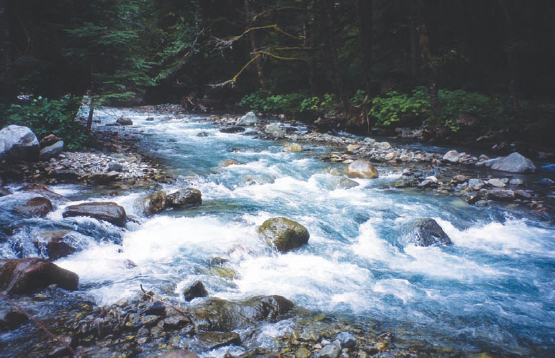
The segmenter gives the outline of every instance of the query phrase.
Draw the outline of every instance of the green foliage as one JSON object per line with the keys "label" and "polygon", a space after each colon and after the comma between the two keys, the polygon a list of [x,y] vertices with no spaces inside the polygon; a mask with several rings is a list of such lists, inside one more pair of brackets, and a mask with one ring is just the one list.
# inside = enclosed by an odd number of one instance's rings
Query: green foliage
{"label": "green foliage", "polygon": [[240,100],[240,105],[256,111],[275,113],[297,113],[301,112],[306,113],[311,112],[317,114],[332,114],[336,112],[341,105],[337,100],[335,96],[330,94],[325,94],[320,97],[309,97],[305,92],[294,92],[286,94],[281,94],[275,95],[263,90],[259,90],[255,92],[245,96]]}
{"label": "green foliage", "polygon": [[64,140],[65,148],[69,150],[78,150],[84,148],[88,142],[88,138],[81,123],[75,121],[75,116],[79,106],[80,100],[74,97],[66,96],[59,100],[51,100],[41,97],[19,104],[12,104],[7,111],[7,124],[15,124],[29,127],[40,138],[50,134],[54,134]]}
{"label": "green foliage", "polygon": [[396,122],[402,121],[407,122],[416,119],[424,119],[428,117],[431,110],[430,107],[429,100],[421,98],[420,89],[417,89],[412,96],[405,94],[401,94],[395,91],[389,91],[385,97],[376,97],[372,100],[369,115],[376,119],[376,125],[381,126],[389,126]]}
{"label": "green foliage", "polygon": [[[449,128],[454,132],[460,130],[459,119],[465,116],[470,117],[485,131],[502,126],[509,120],[508,107],[497,98],[480,93],[461,90],[452,90],[440,89],[438,93],[440,100],[442,114],[440,124]],[[389,126],[396,123],[423,125],[430,124],[431,118],[431,110],[428,90],[424,87],[418,87],[412,91],[411,95],[399,93],[395,91],[388,92],[385,97],[377,97],[372,100],[372,106],[369,111],[369,115],[375,118],[377,126]]]}

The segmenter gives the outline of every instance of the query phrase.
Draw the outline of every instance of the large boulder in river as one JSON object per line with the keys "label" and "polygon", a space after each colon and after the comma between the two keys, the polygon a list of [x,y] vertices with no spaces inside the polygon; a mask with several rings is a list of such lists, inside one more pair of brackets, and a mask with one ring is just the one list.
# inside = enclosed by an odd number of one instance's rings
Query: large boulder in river
{"label": "large boulder in river", "polygon": [[167,201],[169,206],[182,208],[183,207],[198,206],[202,204],[202,194],[200,190],[192,188],[188,188],[184,189],[181,189],[167,196]]}
{"label": "large boulder in river", "polygon": [[15,125],[11,125],[0,130],[0,160],[15,161],[21,160],[26,161],[33,161],[38,159],[40,148],[39,142],[35,134],[27,127]]}
{"label": "large boulder in river", "polygon": [[532,172],[536,172],[536,168],[531,160],[523,156],[516,151],[508,156],[498,158],[495,162],[491,167],[492,169],[497,170],[516,173]]}
{"label": "large boulder in river", "polygon": [[249,112],[240,118],[237,123],[240,126],[254,126],[258,121],[258,119],[256,115],[255,115],[253,111]]}
{"label": "large boulder in river", "polygon": [[35,197],[30,199],[24,203],[15,206],[14,211],[25,217],[44,217],[48,214],[53,210],[53,206],[51,201],[44,197]]}
{"label": "large boulder in river", "polygon": [[448,235],[444,232],[440,225],[433,219],[429,218],[421,219],[411,225],[405,235],[405,239],[409,242],[417,246],[449,245],[453,244]]}
{"label": "large boulder in river", "polygon": [[156,192],[149,195],[142,200],[143,211],[146,216],[151,216],[155,214],[159,213],[167,209],[168,205],[168,198],[166,192]]}
{"label": "large boulder in river", "polygon": [[376,169],[373,165],[368,162],[364,160],[357,160],[349,164],[349,165],[346,169],[347,176],[350,178],[357,178],[370,179],[378,177],[378,173]]}
{"label": "large boulder in river", "polygon": [[63,218],[70,217],[84,216],[106,221],[121,227],[125,226],[127,218],[125,209],[116,203],[112,202],[91,202],[68,206],[63,213]]}
{"label": "large boulder in river", "polygon": [[63,289],[74,291],[78,288],[78,275],[70,271],[64,269],[48,261],[37,258],[26,258],[22,259],[0,259],[0,291],[9,294],[28,294],[36,292],[52,284],[56,284]]}
{"label": "large boulder in river", "polygon": [[307,244],[310,236],[308,230],[302,225],[292,220],[282,217],[277,217],[266,220],[258,229],[258,233],[271,245],[281,252],[287,252]]}
{"label": "large boulder in river", "polygon": [[201,331],[215,331],[226,332],[241,328],[249,327],[251,325],[264,320],[276,321],[284,314],[290,311],[295,306],[292,302],[282,296],[275,295],[271,296],[258,296],[253,298],[238,302],[227,301],[219,298],[210,298],[198,305],[191,307],[191,315],[197,329]]}

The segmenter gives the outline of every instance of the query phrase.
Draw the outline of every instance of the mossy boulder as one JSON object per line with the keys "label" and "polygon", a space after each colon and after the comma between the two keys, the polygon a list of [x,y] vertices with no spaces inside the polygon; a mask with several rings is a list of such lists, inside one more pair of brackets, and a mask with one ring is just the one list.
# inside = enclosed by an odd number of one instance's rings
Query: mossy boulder
{"label": "mossy boulder", "polygon": [[356,160],[348,165],[346,169],[346,173],[349,178],[354,178],[371,179],[378,178],[378,173],[375,167],[370,163],[364,160]]}
{"label": "mossy boulder", "polygon": [[258,233],[262,237],[271,245],[281,252],[287,252],[300,247],[308,243],[310,235],[307,229],[302,225],[292,220],[282,217],[277,217],[266,220],[258,229]]}

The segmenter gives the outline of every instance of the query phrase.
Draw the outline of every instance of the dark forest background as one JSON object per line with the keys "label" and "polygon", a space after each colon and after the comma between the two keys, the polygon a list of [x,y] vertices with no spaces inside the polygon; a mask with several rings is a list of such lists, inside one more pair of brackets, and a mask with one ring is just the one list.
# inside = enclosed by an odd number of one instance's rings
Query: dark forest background
{"label": "dark forest background", "polygon": [[[41,133],[77,131],[73,120],[82,102],[91,105],[136,105],[177,102],[192,111],[255,111],[278,114],[364,134],[383,128],[409,127],[424,128],[426,139],[488,138],[496,142],[524,141],[540,148],[552,149],[555,123],[555,2],[548,0],[276,0],[163,0],[0,0],[0,124],[28,123]],[[75,149],[84,144],[75,137]]]}

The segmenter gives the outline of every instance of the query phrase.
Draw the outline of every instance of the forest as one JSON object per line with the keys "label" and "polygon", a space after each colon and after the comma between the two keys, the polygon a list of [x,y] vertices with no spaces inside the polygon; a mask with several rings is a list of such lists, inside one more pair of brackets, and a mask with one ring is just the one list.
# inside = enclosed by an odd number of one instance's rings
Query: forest
{"label": "forest", "polygon": [[[282,114],[288,118],[323,123],[328,127],[364,134],[401,127],[424,128],[426,139],[462,141],[482,137],[496,143],[525,142],[539,150],[552,150],[555,130],[555,2],[548,0],[342,0],[237,0],[233,1],[213,0],[0,0],[0,125],[15,123],[28,125],[38,134],[56,133],[68,139],[68,149],[79,149],[87,144],[87,133],[82,124],[73,120],[78,113],[90,123],[95,105],[125,106],[164,103],[179,103],[193,112],[243,112],[253,110],[267,115]],[[82,103],[91,107],[89,114],[79,112]]]}

